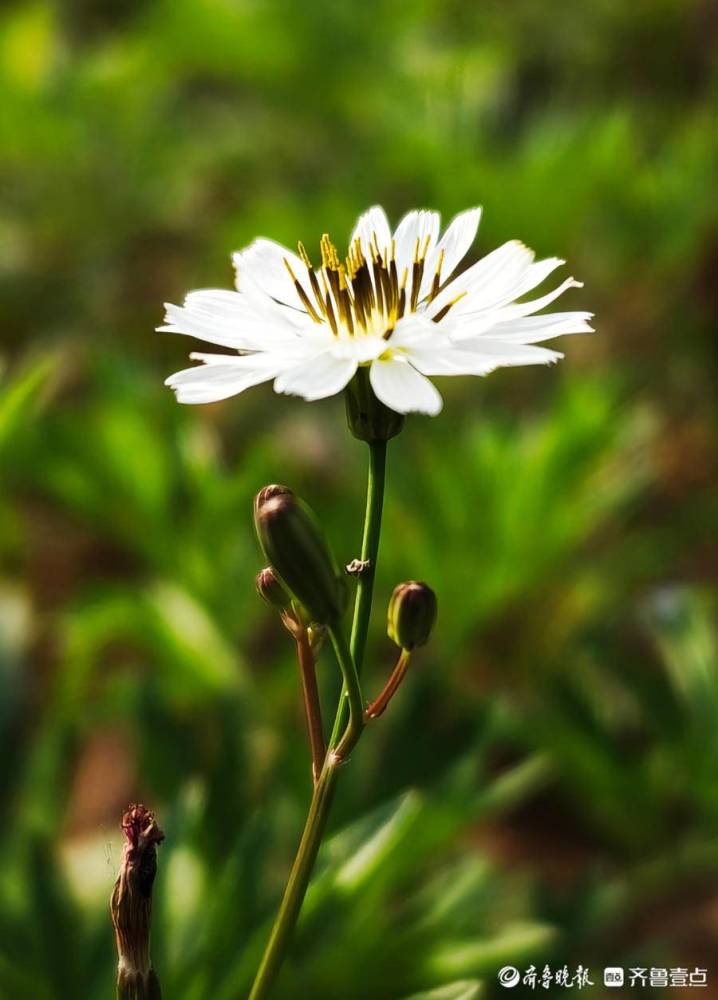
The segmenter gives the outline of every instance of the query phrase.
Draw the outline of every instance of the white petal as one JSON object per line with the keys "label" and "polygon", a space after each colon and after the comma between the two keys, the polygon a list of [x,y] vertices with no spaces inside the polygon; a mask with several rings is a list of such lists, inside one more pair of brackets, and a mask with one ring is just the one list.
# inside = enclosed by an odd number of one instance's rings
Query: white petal
{"label": "white petal", "polygon": [[505,270],[501,280],[494,281],[490,287],[479,290],[475,287],[469,287],[468,294],[457,303],[454,311],[454,317],[467,317],[496,311],[509,305],[544,281],[546,277],[565,262],[558,258],[549,258],[518,269],[511,280],[509,271]]}
{"label": "white petal", "polygon": [[539,285],[555,270],[566,262],[559,258],[548,258],[543,260],[533,263],[527,270],[523,277],[514,290],[511,296],[512,300],[518,298]]}
{"label": "white petal", "polygon": [[165,323],[155,329],[159,332],[176,333],[193,337],[220,346],[240,349],[246,346],[240,337],[233,333],[227,333],[216,329],[210,324],[204,323],[196,317],[184,315],[180,307],[165,302]]}
{"label": "white petal", "polygon": [[[442,260],[440,278],[443,283],[450,277],[460,262],[468,252],[475,239],[481,215],[482,209],[478,207],[463,212],[456,216],[448,227],[430,256],[427,257],[420,295],[421,299],[429,292],[440,259]],[[443,260],[441,256],[443,250]]]}
{"label": "white petal", "polygon": [[299,307],[295,305],[279,302],[269,295],[265,289],[258,284],[252,271],[245,267],[242,271],[242,289],[241,293],[247,300],[258,315],[263,316],[266,320],[280,318],[284,325],[292,328],[300,333],[309,328],[317,326],[314,321],[304,309],[303,305]]}
{"label": "white petal", "polygon": [[411,349],[416,345],[446,340],[442,327],[431,320],[423,313],[410,313],[400,319],[396,325],[388,340],[383,341],[385,347],[398,348],[398,347]]}
{"label": "white petal", "polygon": [[433,317],[457,297],[462,296],[452,308],[453,315],[495,308],[515,298],[514,292],[533,263],[534,253],[518,241],[510,241],[487,255],[450,282],[429,306],[427,312]]}
{"label": "white petal", "polygon": [[[248,368],[257,366],[262,363],[262,359],[270,357],[265,353],[254,353],[250,355],[228,355],[200,352],[191,352],[189,356],[191,360],[201,361],[205,365],[232,367],[236,370],[246,371]],[[184,371],[203,371],[198,366]],[[172,384],[170,380],[173,376],[166,380],[165,384]]]}
{"label": "white petal", "polygon": [[351,236],[349,246],[353,244],[356,239],[360,240],[365,259],[369,260],[373,259],[372,248],[376,240],[380,254],[391,249],[391,232],[388,220],[383,208],[379,206],[373,206],[359,217]]}
{"label": "white petal", "polygon": [[417,241],[421,251],[427,243],[426,256],[432,253],[437,241],[440,227],[440,216],[436,212],[424,210],[415,210],[406,214],[399,223],[394,235],[396,247],[395,256],[398,272],[400,276],[406,266],[411,276],[411,268],[414,258]]}
{"label": "white petal", "polygon": [[571,276],[554,290],[537,299],[521,303],[515,303],[498,311],[497,321],[504,321],[533,314],[549,304],[570,288],[583,287],[583,283],[577,281]]}
{"label": "white petal", "polygon": [[455,340],[465,340],[483,334],[490,336],[495,327],[531,315],[552,302],[566,290],[573,287],[582,287],[582,283],[569,278],[556,289],[537,299],[520,303],[513,303],[490,310],[466,313],[462,314],[452,308],[447,317],[452,323],[450,336]]}
{"label": "white petal", "polygon": [[281,245],[268,239],[261,238],[256,240],[245,250],[233,254],[233,260],[236,270],[236,283],[239,290],[244,291],[244,280],[246,275],[268,296],[275,301],[289,306],[305,314],[307,312],[287,267],[288,262],[296,279],[301,282],[307,294],[309,285],[306,266],[297,255]]}
{"label": "white petal", "polygon": [[490,357],[481,357],[476,352],[468,351],[453,347],[444,347],[437,349],[426,347],[420,347],[407,352],[407,356],[413,366],[424,375],[431,376],[485,375],[498,368],[498,362]]}
{"label": "white petal", "polygon": [[[481,323],[482,329],[486,329],[488,324],[492,326],[497,323],[502,323],[525,316],[529,316],[548,305],[570,288],[583,288],[583,281],[577,281],[573,278],[567,278],[558,287],[537,299],[532,299],[528,302],[513,302],[509,305],[501,306],[496,309],[476,313],[475,318]],[[468,313],[458,317],[461,323],[469,324],[474,317],[473,314]]]}
{"label": "white petal", "polygon": [[194,353],[192,357],[204,363],[180,371],[168,377],[164,384],[173,387],[184,384],[221,381],[231,379],[251,379],[257,376],[267,378],[275,376],[287,363],[280,357],[265,353],[238,356],[218,355]]}
{"label": "white petal", "polygon": [[385,352],[387,348],[387,341],[380,335],[367,335],[365,336],[344,336],[337,338],[332,338],[334,342],[329,345],[334,356],[343,359],[351,359],[361,364],[375,359]]}
{"label": "white petal", "polygon": [[283,362],[279,358],[261,354],[235,357],[231,361],[225,356],[219,356],[220,360],[215,363],[211,362],[178,372],[168,378],[165,383],[175,390],[178,401],[184,403],[198,403],[211,402],[227,398],[275,377],[281,369]]}
{"label": "white petal", "polygon": [[329,350],[318,356],[302,362],[279,375],[274,383],[275,392],[297,395],[311,401],[334,395],[344,388],[356,372],[358,362],[354,359],[337,357]]}
{"label": "white petal", "polygon": [[414,368],[406,360],[393,359],[389,360],[375,360],[370,367],[370,382],[377,397],[386,405],[398,413],[418,412],[436,416],[443,406],[439,392],[428,379]]}
{"label": "white petal", "polygon": [[389,340],[383,343],[393,352],[398,352],[399,358],[404,357],[418,370],[426,375],[484,374],[494,369],[497,365],[478,362],[475,353],[463,351],[463,344],[458,345],[445,333],[444,324],[437,324],[420,314],[412,314],[399,321]]}
{"label": "white petal", "polygon": [[243,384],[223,383],[219,384],[206,384],[195,387],[186,386],[178,387],[175,391],[177,402],[184,404],[204,404],[217,402],[239,394],[247,387]]}
{"label": "white petal", "polygon": [[593,332],[593,328],[590,324],[593,314],[589,312],[566,312],[524,317],[496,324],[490,331],[490,338],[518,344],[533,344],[562,335]]}
{"label": "white petal", "polygon": [[473,353],[482,362],[488,363],[493,361],[495,367],[502,367],[541,364],[551,364],[563,358],[563,354],[549,349],[527,345],[509,343],[502,341],[496,341],[483,337],[479,337],[470,342],[462,341],[461,346],[462,350]]}
{"label": "white petal", "polygon": [[286,323],[278,307],[260,314],[245,295],[227,290],[208,289],[195,291],[188,294],[182,307],[166,303],[165,325],[158,327],[161,332],[179,333],[222,346],[245,350],[263,349],[269,343],[281,343],[288,342],[297,337],[297,328]]}

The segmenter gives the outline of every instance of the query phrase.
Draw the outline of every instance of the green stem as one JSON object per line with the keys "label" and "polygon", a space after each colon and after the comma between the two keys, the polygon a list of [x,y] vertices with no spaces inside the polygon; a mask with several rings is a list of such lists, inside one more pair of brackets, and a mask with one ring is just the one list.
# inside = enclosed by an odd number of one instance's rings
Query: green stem
{"label": "green stem", "polygon": [[[340,762],[346,760],[359,739],[364,725],[363,713],[363,701],[356,667],[343,631],[340,627],[333,627],[329,631],[343,678],[343,686],[347,693],[347,700],[349,707],[349,721],[345,732],[335,749],[330,749],[330,756],[334,755]],[[343,700],[337,714],[342,715],[341,707]]]}
{"label": "green stem", "polygon": [[[284,960],[301,908],[327,822],[340,765],[356,743],[363,726],[363,705],[357,677],[363,658],[371,610],[374,576],[379,543],[385,478],[386,442],[370,442],[370,460],[361,559],[369,561],[369,568],[359,579],[355,601],[351,640],[348,646],[342,629],[332,630],[332,639],[342,672],[344,683],[335,719],[332,736],[322,770],[314,789],[309,811],[300,843],[276,919],[248,1000],[264,1000],[268,995]],[[345,730],[347,711],[349,715],[349,723]]]}
{"label": "green stem", "polygon": [[[350,652],[356,668],[357,674],[361,673],[372,606],[373,590],[380,538],[385,482],[387,441],[374,441],[369,443],[369,466],[363,536],[360,559],[369,565],[358,578],[350,643]],[[330,748],[335,747],[345,726],[349,692],[345,683],[343,687],[338,711],[329,744]]]}
{"label": "green stem", "polygon": [[309,811],[300,843],[274,925],[248,1000],[262,1000],[267,997],[284,960],[289,943],[297,921],[327,822],[339,766],[338,760],[330,752],[327,756],[324,767],[314,790]]}

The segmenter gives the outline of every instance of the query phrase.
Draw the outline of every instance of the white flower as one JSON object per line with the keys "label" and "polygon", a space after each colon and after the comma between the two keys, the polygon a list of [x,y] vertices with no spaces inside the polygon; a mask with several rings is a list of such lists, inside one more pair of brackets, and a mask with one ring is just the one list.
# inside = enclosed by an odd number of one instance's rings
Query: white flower
{"label": "white flower", "polygon": [[275,391],[317,400],[342,391],[360,366],[367,366],[375,395],[395,412],[439,413],[442,397],[427,376],[484,375],[502,366],[552,363],[563,355],[534,344],[564,334],[590,331],[591,312],[537,313],[569,288],[581,286],[571,277],[542,297],[518,302],[564,262],[556,258],[535,262],[533,252],[518,241],[508,242],[459,274],[452,276],[474,241],[481,212],[474,208],[458,215],[439,239],[439,214],[429,211],[409,211],[392,234],[384,210],[375,206],[361,216],[350,239],[348,257],[343,261],[327,235],[321,240],[321,267],[315,271],[302,244],[298,255],[269,240],[259,239],[234,256],[237,290],[200,290],[189,293],[182,307],[166,305],[166,323],[160,330],[185,334],[232,350],[229,354],[191,353],[201,364],[174,374],[167,381],[183,403],[205,403],[223,399],[273,379]]}

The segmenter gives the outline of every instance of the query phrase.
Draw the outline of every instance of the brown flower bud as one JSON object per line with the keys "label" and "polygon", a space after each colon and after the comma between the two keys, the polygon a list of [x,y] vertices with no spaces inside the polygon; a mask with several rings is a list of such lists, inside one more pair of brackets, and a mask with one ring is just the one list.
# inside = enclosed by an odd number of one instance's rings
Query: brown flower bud
{"label": "brown flower bud", "polygon": [[272,499],[283,496],[294,496],[293,490],[283,485],[277,484],[270,484],[261,489],[255,498],[254,503],[255,518],[259,508]]}
{"label": "brown flower bud", "polygon": [[398,585],[393,592],[389,605],[387,629],[389,637],[400,647],[408,651],[426,643],[435,622],[437,614],[437,602],[435,593],[424,582],[410,581]]}
{"label": "brown flower bud", "polygon": [[267,487],[258,494],[255,503],[255,525],[260,545],[275,574],[289,592],[306,610],[311,620],[320,624],[334,624],[343,613],[347,596],[346,583],[338,571],[319,523],[307,505],[284,487]]}
{"label": "brown flower bud", "polygon": [[266,567],[257,574],[255,581],[257,592],[269,605],[279,609],[286,609],[291,603],[292,599],[271,567]]}

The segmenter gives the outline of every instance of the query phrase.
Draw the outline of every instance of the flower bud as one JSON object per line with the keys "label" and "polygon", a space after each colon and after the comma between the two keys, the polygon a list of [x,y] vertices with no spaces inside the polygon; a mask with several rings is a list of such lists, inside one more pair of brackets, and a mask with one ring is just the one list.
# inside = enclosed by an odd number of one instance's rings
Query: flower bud
{"label": "flower bud", "polygon": [[338,571],[318,521],[309,508],[286,487],[271,486],[261,491],[255,501],[255,526],[261,547],[276,576],[293,597],[306,609],[312,621],[322,624],[334,624],[344,611],[347,595],[346,584]]}
{"label": "flower bud", "polygon": [[387,631],[390,638],[401,648],[409,651],[426,643],[435,622],[437,613],[437,602],[435,593],[423,582],[410,581],[398,585],[394,590],[389,603]]}
{"label": "flower bud", "polygon": [[274,572],[271,567],[266,567],[257,574],[255,581],[257,592],[265,601],[269,605],[279,609],[287,608],[291,603],[292,599]]}
{"label": "flower bud", "polygon": [[400,432],[404,423],[404,416],[389,408],[376,397],[371,386],[366,369],[360,368],[345,390],[346,415],[350,431],[356,438],[368,442],[389,440]]}
{"label": "flower bud", "polygon": [[288,487],[278,484],[270,484],[261,489],[255,498],[254,505],[255,517],[260,507],[270,500],[278,497],[287,496],[294,496],[293,491]]}

